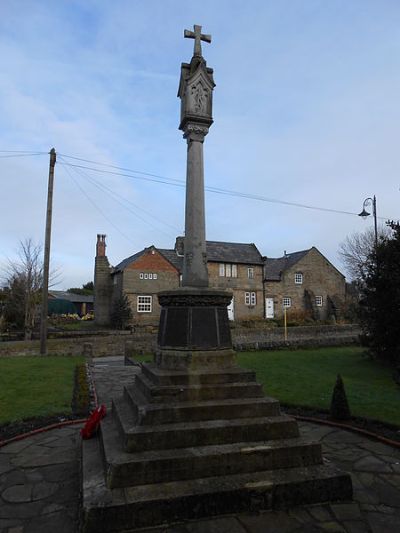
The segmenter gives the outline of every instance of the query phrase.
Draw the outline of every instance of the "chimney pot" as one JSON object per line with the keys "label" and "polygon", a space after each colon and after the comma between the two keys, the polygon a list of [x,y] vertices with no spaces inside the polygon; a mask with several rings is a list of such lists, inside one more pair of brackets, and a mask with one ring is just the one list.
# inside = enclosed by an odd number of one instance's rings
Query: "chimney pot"
{"label": "chimney pot", "polygon": [[106,244],[105,240],[106,236],[105,234],[97,234],[96,253],[96,257],[105,257],[106,255]]}

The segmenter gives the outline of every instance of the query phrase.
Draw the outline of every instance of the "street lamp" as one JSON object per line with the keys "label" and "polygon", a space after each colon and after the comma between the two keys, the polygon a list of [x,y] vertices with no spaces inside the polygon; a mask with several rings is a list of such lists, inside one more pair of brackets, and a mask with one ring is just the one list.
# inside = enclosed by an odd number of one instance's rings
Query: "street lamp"
{"label": "street lamp", "polygon": [[363,208],[362,212],[357,215],[365,219],[372,213],[367,212],[365,208],[370,205],[372,205],[373,214],[374,220],[375,244],[375,250],[377,250],[378,242],[377,221],[376,201],[376,197],[374,194],[373,198],[368,198],[364,200],[363,204]]}

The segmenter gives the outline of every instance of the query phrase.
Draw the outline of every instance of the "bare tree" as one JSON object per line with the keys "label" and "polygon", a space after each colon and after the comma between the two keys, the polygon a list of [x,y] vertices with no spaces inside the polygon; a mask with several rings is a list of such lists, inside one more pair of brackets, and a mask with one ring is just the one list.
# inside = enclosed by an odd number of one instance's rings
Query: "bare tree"
{"label": "bare tree", "polygon": [[2,273],[5,296],[4,315],[7,322],[12,324],[24,330],[25,339],[30,339],[34,328],[38,305],[40,304],[43,278],[42,246],[34,243],[32,239],[29,238],[19,242],[18,254],[17,258],[13,260],[8,259],[8,262]]}
{"label": "bare tree", "polygon": [[[374,249],[375,243],[375,234],[373,228],[369,228],[363,232],[360,232],[347,236],[345,240],[339,245],[339,254],[352,280],[360,281],[365,278],[367,261],[371,253]],[[388,236],[391,231],[385,226],[378,227],[378,241]]]}

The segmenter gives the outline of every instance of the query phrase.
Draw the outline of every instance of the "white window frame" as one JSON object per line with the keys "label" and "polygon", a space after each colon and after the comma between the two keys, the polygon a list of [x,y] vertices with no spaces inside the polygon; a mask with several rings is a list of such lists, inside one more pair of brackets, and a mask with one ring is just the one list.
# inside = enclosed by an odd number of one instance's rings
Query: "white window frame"
{"label": "white window frame", "polygon": [[252,267],[248,267],[247,271],[248,277],[248,279],[254,279],[254,268]]}
{"label": "white window frame", "polygon": [[144,279],[144,275],[141,271],[140,275],[140,279]]}
{"label": "white window frame", "polygon": [[144,279],[148,279],[148,273],[144,273]]}
{"label": "white window frame", "polygon": [[256,304],[256,292],[245,292],[245,305],[250,306],[255,306]]}
{"label": "white window frame", "polygon": [[292,304],[292,301],[290,297],[283,297],[282,300],[282,304],[284,308],[290,308]]}
{"label": "white window frame", "polygon": [[299,285],[303,284],[303,274],[300,272],[296,272],[295,275],[295,284]]}
{"label": "white window frame", "polygon": [[151,313],[152,311],[152,296],[150,295],[138,295],[137,298],[137,312],[140,313]]}
{"label": "white window frame", "polygon": [[316,306],[321,307],[323,306],[323,296],[315,296],[315,302]]}
{"label": "white window frame", "polygon": [[223,277],[236,278],[238,277],[237,265],[233,263],[219,263],[219,277]]}
{"label": "white window frame", "polygon": [[156,280],[158,276],[157,273],[153,273],[153,279]]}

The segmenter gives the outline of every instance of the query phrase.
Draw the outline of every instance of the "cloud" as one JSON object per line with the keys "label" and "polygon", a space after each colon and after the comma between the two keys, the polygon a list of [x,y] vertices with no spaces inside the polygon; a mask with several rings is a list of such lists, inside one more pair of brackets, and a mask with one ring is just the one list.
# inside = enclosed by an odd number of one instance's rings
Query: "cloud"
{"label": "cloud", "polygon": [[[182,180],[186,172],[186,144],[178,130],[180,104],[176,96],[181,61],[189,61],[193,42],[182,38],[183,30],[196,23],[213,36],[212,44],[202,46],[209,65],[215,69],[214,123],[204,144],[206,184],[288,201],[358,213],[365,197],[377,194],[378,213],[395,219],[398,212],[399,164],[397,141],[399,134],[400,41],[398,32],[400,9],[397,3],[385,2],[385,9],[371,3],[329,3],[318,0],[306,3],[223,0],[198,4],[169,0],[103,2],[93,1],[27,2],[19,1],[0,6],[0,51],[3,63],[0,75],[0,150],[36,150],[47,152],[53,145],[59,153]],[[108,234],[108,253],[113,264],[147,245],[174,246],[174,227],[182,233],[184,212],[183,188],[65,166],[79,161],[60,157],[56,166],[52,259],[61,265],[65,287],[81,285],[92,275],[96,232]],[[336,253],[339,244],[348,234],[366,227],[360,218],[207,193],[207,234],[210,239],[256,243],[264,255],[274,256],[315,245],[340,267]],[[18,240],[28,237],[43,241],[48,165],[48,155],[0,160],[2,180],[2,223],[0,229],[0,257],[12,254]]]}

